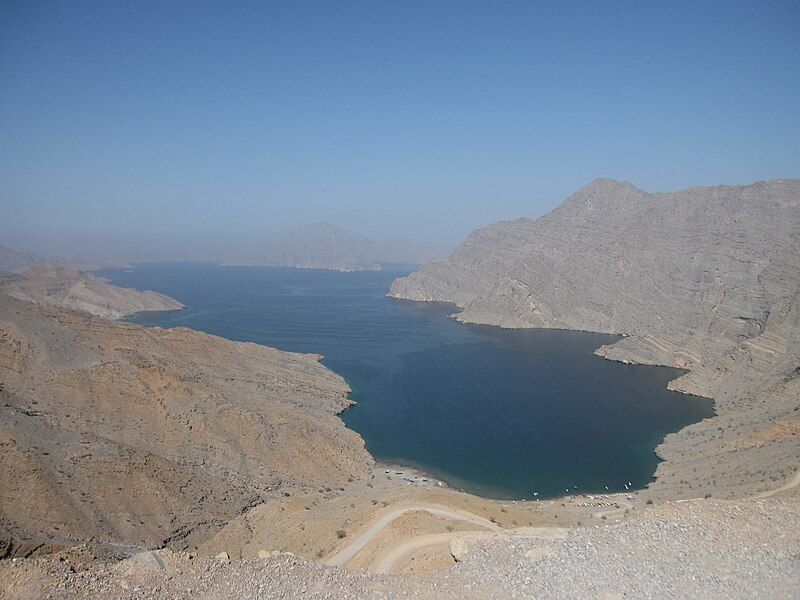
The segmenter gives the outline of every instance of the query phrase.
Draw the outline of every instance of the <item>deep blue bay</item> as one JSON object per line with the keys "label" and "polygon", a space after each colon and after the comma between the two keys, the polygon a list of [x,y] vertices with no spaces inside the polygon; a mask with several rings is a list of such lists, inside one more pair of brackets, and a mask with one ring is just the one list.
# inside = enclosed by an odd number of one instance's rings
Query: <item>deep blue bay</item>
{"label": "deep blue bay", "polygon": [[626,365],[595,357],[594,349],[618,338],[610,335],[550,330],[513,330],[461,324],[447,317],[456,310],[452,305],[417,303],[384,297],[393,279],[411,272],[412,267],[388,266],[383,271],[350,273],[278,268],[227,267],[194,263],[140,264],[136,269],[104,271],[98,274],[122,286],[156,290],[176,298],[188,306],[182,312],[138,314],[132,322],[165,327],[185,326],[235,340],[250,341],[291,351],[324,354],[324,364],[347,379],[357,405],[341,414],[347,426],[360,433],[377,460],[414,466],[442,478],[454,487],[496,498],[554,497],[566,492],[620,491],[628,481],[638,488],[650,482],[658,460],[653,451],[666,434],[713,415],[712,401],[667,391],[666,384],[681,373],[669,368]]}

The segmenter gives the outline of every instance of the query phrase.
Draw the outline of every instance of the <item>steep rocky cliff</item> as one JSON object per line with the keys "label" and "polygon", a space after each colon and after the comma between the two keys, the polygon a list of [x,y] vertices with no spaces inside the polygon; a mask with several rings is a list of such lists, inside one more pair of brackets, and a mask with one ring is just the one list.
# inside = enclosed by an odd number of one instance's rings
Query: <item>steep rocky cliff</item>
{"label": "steep rocky cliff", "polygon": [[800,180],[779,180],[743,186],[696,187],[672,193],[647,193],[627,183],[599,179],[574,194],[559,207],[539,219],[496,223],[474,233],[445,261],[428,263],[418,272],[394,282],[389,295],[419,301],[447,301],[464,309],[456,317],[462,321],[512,327],[562,328],[625,334],[624,340],[597,352],[614,360],[681,367],[691,372],[670,384],[674,389],[715,398],[718,417],[669,436],[657,452],[669,461],[659,467],[654,491],[667,485],[687,496],[700,491],[730,493],[741,483],[763,489],[797,463],[800,446],[800,272]]}
{"label": "steep rocky cliff", "polygon": [[37,305],[0,294],[0,548],[10,540],[69,544],[77,541],[191,548],[282,484],[305,486],[339,486],[367,475],[372,462],[359,435],[347,429],[335,415],[349,404],[347,383],[318,363],[320,356],[295,354],[247,343],[236,343],[186,329],[149,329],[92,317],[88,314]]}
{"label": "steep rocky cliff", "polygon": [[50,305],[84,311],[97,316],[114,319],[139,312],[176,310],[184,308],[183,304],[173,298],[151,291],[142,291],[115,286],[84,272],[75,271],[52,265],[43,265],[30,268],[18,274],[0,274],[0,293],[42,305]]}

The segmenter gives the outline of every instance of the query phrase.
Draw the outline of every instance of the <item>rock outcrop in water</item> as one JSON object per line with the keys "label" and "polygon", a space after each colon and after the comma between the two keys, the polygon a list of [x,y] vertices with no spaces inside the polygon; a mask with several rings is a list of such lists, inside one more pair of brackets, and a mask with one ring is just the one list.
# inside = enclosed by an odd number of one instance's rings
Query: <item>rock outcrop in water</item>
{"label": "rock outcrop in water", "polygon": [[684,368],[691,372],[670,384],[673,389],[715,398],[718,416],[669,436],[657,452],[668,461],[659,466],[653,490],[668,488],[682,496],[740,491],[740,484],[764,490],[796,467],[800,438],[800,238],[800,180],[779,180],[744,186],[696,187],[673,193],[649,194],[627,183],[597,179],[540,219],[496,223],[473,233],[448,260],[428,263],[418,272],[394,282],[389,295],[413,300],[453,302],[464,310],[455,317],[462,321],[512,327],[562,328],[624,334],[626,338],[597,352],[611,359]]}
{"label": "rock outcrop in water", "polygon": [[183,304],[171,297],[151,291],[142,291],[115,286],[87,273],[74,271],[52,265],[44,265],[30,268],[18,274],[0,274],[0,293],[37,304],[63,307],[83,311],[97,316],[114,319],[140,312],[178,310],[184,308]]}
{"label": "rock outcrop in water", "polygon": [[324,223],[316,223],[303,226],[291,231],[277,233],[268,238],[258,253],[251,256],[227,262],[230,265],[259,266],[278,266],[346,271],[380,270],[380,262],[393,262],[417,264],[443,254],[434,249],[419,246],[400,239],[385,243],[377,242],[353,232],[345,231]]}
{"label": "rock outcrop in water", "polygon": [[96,318],[85,313],[40,306],[0,294],[0,557],[19,544],[73,544],[79,542],[193,548],[229,521],[260,501],[269,490],[287,484],[298,486],[341,486],[349,480],[366,477],[372,462],[359,436],[346,428],[335,415],[349,405],[347,383],[319,363],[320,356],[288,353],[250,343],[237,343],[187,329],[153,329]]}

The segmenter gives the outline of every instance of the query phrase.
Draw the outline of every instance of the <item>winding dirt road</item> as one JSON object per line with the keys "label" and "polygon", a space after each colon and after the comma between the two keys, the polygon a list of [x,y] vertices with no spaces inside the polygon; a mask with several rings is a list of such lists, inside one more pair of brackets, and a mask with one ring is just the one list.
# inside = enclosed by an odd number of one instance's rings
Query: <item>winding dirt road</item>
{"label": "winding dirt road", "polygon": [[[484,518],[470,513],[452,510],[440,505],[425,503],[413,503],[400,505],[392,507],[383,513],[371,524],[369,528],[350,543],[326,559],[323,564],[335,566],[344,566],[372,541],[379,531],[408,512],[417,511],[425,511],[431,514],[453,520],[468,522],[492,531],[497,531],[501,529],[498,525]],[[415,547],[419,544],[419,549],[431,545],[431,540],[425,539],[433,536],[422,536],[408,541],[395,548],[381,559],[380,564],[389,570],[399,560],[416,551]],[[438,545],[445,542],[438,542],[433,545]],[[453,534],[441,534],[449,536]]]}
{"label": "winding dirt road", "polygon": [[[452,510],[440,505],[425,503],[412,503],[390,507],[378,516],[369,527],[354,540],[327,558],[323,564],[343,567],[368,545],[382,529],[408,512],[417,511],[425,511],[431,514],[453,520],[468,522],[490,531],[500,531],[500,527],[491,521],[471,513]],[[398,542],[386,550],[373,561],[370,571],[376,573],[391,573],[398,564],[418,552],[445,546],[453,538],[480,534],[480,532],[458,532],[433,534],[420,536]],[[753,499],[768,498],[777,493],[800,487],[800,471],[784,485],[773,490],[753,496]],[[593,517],[600,519],[604,516],[622,517],[631,504],[626,501],[617,500],[621,508],[593,512]]]}
{"label": "winding dirt road", "polygon": [[792,489],[800,486],[800,472],[797,472],[792,479],[782,486],[775,489],[752,496],[751,499],[762,499],[771,497],[780,492]]}
{"label": "winding dirt road", "polygon": [[443,533],[420,536],[405,541],[391,548],[375,560],[369,568],[370,573],[383,574],[388,574],[394,572],[395,567],[400,563],[411,556],[421,551],[433,549],[447,546],[448,542],[455,537],[464,537],[469,534],[462,532]]}

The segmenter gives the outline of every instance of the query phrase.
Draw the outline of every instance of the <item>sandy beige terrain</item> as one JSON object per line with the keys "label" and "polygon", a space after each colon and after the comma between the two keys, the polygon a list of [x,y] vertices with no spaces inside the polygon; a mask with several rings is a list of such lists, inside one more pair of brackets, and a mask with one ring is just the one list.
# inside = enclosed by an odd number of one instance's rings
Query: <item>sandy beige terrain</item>
{"label": "sandy beige terrain", "polygon": [[702,500],[671,502],[645,508],[641,515],[612,525],[563,529],[537,528],[480,535],[471,532],[449,542],[451,554],[459,559],[455,566],[422,574],[376,575],[321,565],[293,554],[264,552],[261,556],[243,560],[198,557],[166,550],[142,553],[119,563],[98,563],[85,548],[77,548],[52,559],[0,560],[0,580],[7,598],[196,598],[209,600],[243,598],[477,598],[584,598],[608,600],[623,598],[797,598],[800,580],[796,559],[800,545],[800,502],[778,495],[767,499],[734,501]]}
{"label": "sandy beige terrain", "polygon": [[173,298],[151,291],[142,291],[115,286],[84,272],[71,270],[50,264],[31,267],[19,273],[13,274],[0,274],[0,293],[37,304],[62,307],[83,311],[98,316],[115,319],[141,312],[178,310],[184,308],[183,304]]}
{"label": "sandy beige terrain", "polygon": [[44,307],[0,295],[0,529],[6,545],[72,543],[91,540],[95,543],[193,548],[233,518],[262,501],[267,493],[284,486],[337,487],[367,476],[372,462],[359,435],[346,429],[335,414],[350,404],[346,382],[319,364],[319,356],[292,354],[252,344],[236,343],[186,329],[160,330],[112,322],[76,312]]}
{"label": "sandy beige terrain", "polygon": [[[233,558],[256,557],[261,550],[287,551],[314,560],[360,569],[368,569],[363,556],[352,565],[349,560],[332,560],[333,556],[349,545],[385,514],[421,505],[473,515],[496,526],[509,528],[547,522],[547,517],[530,506],[536,503],[507,503],[482,498],[440,486],[438,482],[412,470],[396,467],[386,475],[384,466],[376,466],[368,477],[337,488],[317,488],[286,489],[269,497],[264,503],[236,519],[198,549],[201,555],[214,556],[223,551]],[[420,526],[406,536],[450,531],[454,527],[461,529],[483,529],[483,525],[466,522],[454,523],[451,517],[439,528],[435,519],[427,526]],[[372,544],[368,552],[375,552],[381,546]],[[399,534],[388,537],[390,542],[403,536]],[[406,479],[417,481],[410,484]]]}

